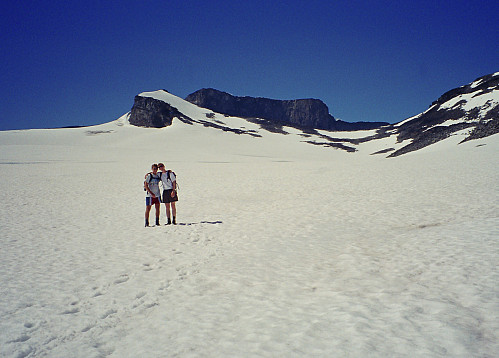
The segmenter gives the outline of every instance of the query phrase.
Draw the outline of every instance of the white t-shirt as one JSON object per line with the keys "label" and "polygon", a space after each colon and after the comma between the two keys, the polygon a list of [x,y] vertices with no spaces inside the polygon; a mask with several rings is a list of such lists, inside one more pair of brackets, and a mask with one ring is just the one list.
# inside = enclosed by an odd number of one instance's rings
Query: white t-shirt
{"label": "white t-shirt", "polygon": [[[151,173],[147,175],[146,180],[146,181],[151,192],[153,192],[156,197],[160,197],[160,193],[159,182],[161,181],[159,172],[155,175]],[[146,196],[148,197],[152,197],[151,193],[148,191],[146,191]]]}
{"label": "white t-shirt", "polygon": [[[171,171],[169,171],[169,175],[168,176],[168,171],[164,173],[162,173],[161,177],[163,188],[163,190],[166,190],[173,189],[173,185],[172,182],[176,181],[176,179],[175,174]],[[169,176],[169,180],[168,178]]]}

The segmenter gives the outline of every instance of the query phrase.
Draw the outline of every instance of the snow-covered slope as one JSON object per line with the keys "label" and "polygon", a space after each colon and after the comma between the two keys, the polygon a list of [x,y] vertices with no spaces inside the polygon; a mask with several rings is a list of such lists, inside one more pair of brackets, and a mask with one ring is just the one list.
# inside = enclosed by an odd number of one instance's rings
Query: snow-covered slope
{"label": "snow-covered slope", "polygon": [[[0,357],[331,357],[335,356],[492,357],[499,351],[498,266],[499,193],[497,155],[499,147],[498,134],[456,146],[455,136],[418,151],[389,160],[369,154],[398,144],[395,136],[353,144],[358,153],[307,144],[306,140],[326,141],[331,132],[318,131],[307,138],[302,131],[285,127],[286,135],[263,130],[259,124],[206,111],[164,92],[143,93],[169,103],[192,120],[174,118],[171,126],[159,129],[128,125],[128,114],[108,124],[84,128],[0,132]],[[141,183],[151,164],[160,160],[176,172],[179,182],[178,225],[144,228],[144,194]],[[350,140],[376,133],[348,133]],[[165,223],[165,207],[161,208],[161,223]]]}
{"label": "snow-covered slope", "polygon": [[[140,100],[140,116],[143,123],[161,123],[168,128],[172,119],[196,127],[205,127],[212,130],[204,132],[211,133],[213,129],[219,132],[235,133],[244,137],[251,137],[256,139],[250,142],[258,147],[269,143],[272,148],[282,146],[278,143],[288,143],[292,145],[298,144],[298,148],[303,148],[305,144],[342,150],[348,152],[355,152],[364,137],[376,135],[376,130],[349,132],[333,132],[321,130],[302,129],[271,123],[267,120],[238,118],[214,112],[208,109],[201,108],[163,90],[156,91],[140,93],[136,98],[136,104],[132,110],[132,117],[136,112],[137,104]],[[135,117],[133,123],[139,122]]]}
{"label": "snow-covered slope", "polygon": [[429,109],[418,115],[403,121],[393,126],[399,142],[408,141],[408,144],[400,148],[394,148],[392,156],[400,155],[426,147],[452,136],[459,136],[462,142],[487,137],[499,133],[499,72],[479,78],[467,85],[448,91],[432,104]]}
{"label": "snow-covered slope", "polygon": [[431,105],[429,109],[416,116],[409,118],[394,125],[388,125],[375,130],[348,132],[338,132],[288,127],[268,119],[243,119],[222,114],[198,107],[163,90],[142,93],[137,96],[131,113],[133,125],[160,127],[169,126],[174,118],[192,125],[198,125],[260,138],[271,132],[294,137],[294,141],[350,152],[364,152],[368,148],[371,152],[366,154],[379,154],[394,157],[427,147],[446,139],[457,136],[460,140],[450,139],[453,144],[490,136],[499,133],[499,72],[478,79],[469,84],[447,92]]}

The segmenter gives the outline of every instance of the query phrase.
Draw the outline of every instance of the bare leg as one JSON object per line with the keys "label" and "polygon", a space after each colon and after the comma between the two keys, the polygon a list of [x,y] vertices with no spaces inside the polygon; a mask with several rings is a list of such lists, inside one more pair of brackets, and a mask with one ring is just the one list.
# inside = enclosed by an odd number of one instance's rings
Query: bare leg
{"label": "bare leg", "polygon": [[145,225],[146,227],[149,226],[149,215],[151,210],[151,206],[149,205],[150,206],[146,206],[145,217]]}
{"label": "bare leg", "polygon": [[155,206],[156,214],[156,218],[159,218],[160,214],[160,203],[156,203]]}
{"label": "bare leg", "polygon": [[172,213],[173,217],[176,217],[176,206],[175,202],[172,202],[171,205],[172,209]]}

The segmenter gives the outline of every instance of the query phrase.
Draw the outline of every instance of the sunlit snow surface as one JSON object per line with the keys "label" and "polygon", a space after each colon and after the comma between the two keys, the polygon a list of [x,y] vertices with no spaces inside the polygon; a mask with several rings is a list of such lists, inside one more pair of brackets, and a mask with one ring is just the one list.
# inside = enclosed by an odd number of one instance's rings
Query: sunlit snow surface
{"label": "sunlit snow surface", "polygon": [[[499,216],[499,135],[459,144],[456,136],[416,152],[390,159],[368,154],[394,143],[370,142],[360,145],[357,154],[301,143],[299,136],[264,133],[257,138],[174,121],[173,126],[159,130],[130,127],[125,116],[117,121],[89,128],[0,132],[0,357],[494,357],[499,351]],[[179,225],[144,228],[144,194],[141,181],[152,163],[162,161],[176,172],[180,186],[178,209]],[[213,120],[248,129],[260,129],[240,119],[217,116]],[[207,111],[194,107],[181,109],[193,117]],[[165,210],[162,206],[161,223],[165,223]]]}

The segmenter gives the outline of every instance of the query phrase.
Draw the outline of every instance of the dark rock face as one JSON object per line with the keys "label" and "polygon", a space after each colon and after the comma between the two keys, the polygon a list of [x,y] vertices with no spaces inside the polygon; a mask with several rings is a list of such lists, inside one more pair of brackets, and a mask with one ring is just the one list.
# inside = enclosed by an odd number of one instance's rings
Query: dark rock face
{"label": "dark rock face", "polygon": [[244,97],[238,97],[213,89],[201,89],[187,96],[186,100],[198,106],[231,116],[247,118],[257,118],[269,120],[279,124],[302,128],[309,128],[331,130],[353,130],[377,128],[388,123],[363,122],[355,123],[350,123],[336,120],[329,112],[328,107],[321,101],[317,99],[275,100],[266,98]]}
{"label": "dark rock face", "polygon": [[315,128],[328,129],[334,125],[334,118],[329,114],[327,106],[321,100],[309,99],[282,101],[264,98],[244,97],[236,97],[224,92],[219,91],[212,89],[202,89],[188,96],[186,100],[201,107],[232,116],[247,118],[257,118],[270,119],[282,123],[287,123],[298,126]]}
{"label": "dark rock face", "polygon": [[174,117],[184,117],[184,115],[175,108],[164,102],[153,98],[147,97],[136,96],[131,111],[129,119],[130,124],[141,127],[147,127],[162,128],[171,125]]}
{"label": "dark rock face", "polygon": [[[401,155],[427,146],[447,138],[456,132],[469,128],[471,133],[461,142],[485,137],[499,133],[499,103],[485,99],[480,102],[480,96],[499,90],[499,74],[491,74],[480,78],[467,85],[449,91],[442,95],[437,101],[433,102],[429,109],[413,119],[398,126],[392,126],[398,131],[397,141],[401,142],[408,139],[413,140],[409,144],[392,153],[391,157]],[[467,105],[470,100],[476,100],[476,106],[470,109]],[[448,105],[450,100],[456,102],[452,106]]]}
{"label": "dark rock face", "polygon": [[[172,124],[174,118],[176,118],[182,122],[190,125],[199,124],[204,126],[218,129],[227,132],[231,132],[237,134],[244,134],[256,137],[262,137],[258,134],[251,130],[236,129],[221,125],[214,122],[200,119],[193,119],[181,113],[178,109],[163,101],[148,97],[143,97],[138,95],[135,98],[134,104],[131,110],[129,118],[129,123],[136,126],[143,127],[161,128],[169,126]],[[207,119],[215,115],[213,114],[207,113]]]}

